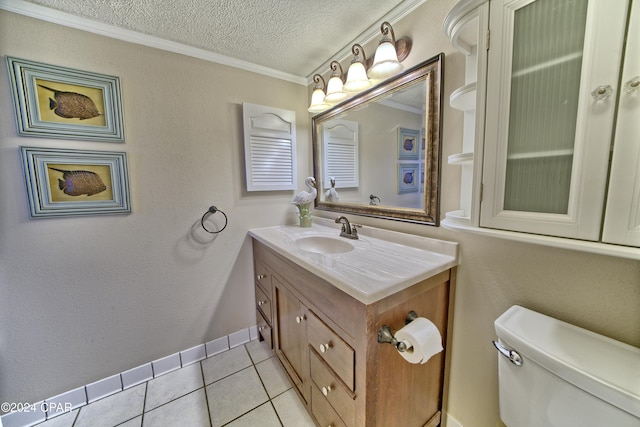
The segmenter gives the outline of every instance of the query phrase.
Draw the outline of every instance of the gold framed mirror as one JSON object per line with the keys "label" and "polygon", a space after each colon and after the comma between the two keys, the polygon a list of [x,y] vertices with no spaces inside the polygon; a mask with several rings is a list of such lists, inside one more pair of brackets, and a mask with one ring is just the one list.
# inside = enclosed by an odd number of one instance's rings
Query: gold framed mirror
{"label": "gold framed mirror", "polygon": [[313,167],[318,193],[315,203],[316,209],[439,226],[439,185],[441,152],[442,88],[444,57],[441,53],[392,78],[386,80],[370,89],[355,96],[312,118]]}

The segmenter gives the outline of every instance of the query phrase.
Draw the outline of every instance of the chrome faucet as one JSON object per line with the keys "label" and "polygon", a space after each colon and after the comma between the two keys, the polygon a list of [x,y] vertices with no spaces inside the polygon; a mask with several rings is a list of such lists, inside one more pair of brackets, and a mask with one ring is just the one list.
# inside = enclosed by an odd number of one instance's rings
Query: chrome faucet
{"label": "chrome faucet", "polygon": [[340,216],[335,219],[335,223],[341,223],[342,225],[340,236],[352,239],[358,239],[357,228],[362,226],[358,224],[351,224],[347,218],[343,216]]}

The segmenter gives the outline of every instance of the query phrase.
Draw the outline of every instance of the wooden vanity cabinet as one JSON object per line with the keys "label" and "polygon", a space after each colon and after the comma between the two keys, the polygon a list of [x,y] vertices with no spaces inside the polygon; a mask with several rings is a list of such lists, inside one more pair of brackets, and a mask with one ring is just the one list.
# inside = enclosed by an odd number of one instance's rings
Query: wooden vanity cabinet
{"label": "wooden vanity cabinet", "polygon": [[261,339],[267,342],[270,348],[273,348],[272,331],[272,287],[271,283],[272,275],[268,267],[258,258],[254,257],[255,289],[257,329]]}
{"label": "wooden vanity cabinet", "polygon": [[[255,264],[270,272],[273,343],[274,352],[314,420],[320,426],[371,427],[375,426],[432,427],[440,425],[444,394],[446,354],[450,341],[447,331],[452,314],[455,269],[447,270],[397,293],[371,304],[364,304],[255,240],[253,244]],[[394,332],[404,326],[406,317],[411,310],[433,322],[443,336],[445,351],[434,356],[426,364],[409,364],[392,345],[377,343],[378,330],[387,324]]]}
{"label": "wooden vanity cabinet", "polygon": [[299,300],[281,281],[274,277],[273,281],[275,318],[275,352],[306,404],[309,400],[309,368],[306,353],[306,324],[308,317],[308,310]]}

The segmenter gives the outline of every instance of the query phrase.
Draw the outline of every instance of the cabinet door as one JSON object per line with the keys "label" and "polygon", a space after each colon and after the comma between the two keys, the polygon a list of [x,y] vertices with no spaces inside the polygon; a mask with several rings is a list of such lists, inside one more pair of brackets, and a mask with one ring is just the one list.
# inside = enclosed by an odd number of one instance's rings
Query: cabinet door
{"label": "cabinet door", "polygon": [[621,89],[619,101],[613,154],[603,233],[603,242],[634,246],[640,246],[640,36],[640,4],[636,1],[632,6],[627,33],[624,63],[621,75]]}
{"label": "cabinet door", "polygon": [[490,11],[490,48],[488,54],[488,66],[483,189],[480,224],[485,227],[591,240],[599,240],[608,169],[608,163],[628,2],[599,0],[492,0]]}
{"label": "cabinet door", "polygon": [[306,344],[306,323],[308,315],[306,309],[294,295],[281,283],[273,276],[275,304],[276,354],[282,362],[292,380],[305,400],[308,401],[308,390],[309,369],[308,352]]}

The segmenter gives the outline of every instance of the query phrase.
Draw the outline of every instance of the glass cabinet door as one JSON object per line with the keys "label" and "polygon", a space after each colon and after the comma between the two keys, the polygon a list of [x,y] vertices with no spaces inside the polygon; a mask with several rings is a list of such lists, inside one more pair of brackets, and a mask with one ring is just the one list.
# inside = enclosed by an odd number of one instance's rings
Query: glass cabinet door
{"label": "glass cabinet door", "polygon": [[587,0],[492,0],[490,14],[490,46],[488,54],[487,102],[485,136],[485,150],[480,225],[486,227],[591,240],[599,239],[608,168],[627,9],[627,1]]}
{"label": "glass cabinet door", "polygon": [[640,1],[634,1],[629,16],[629,27],[627,33],[624,63],[621,75],[619,103],[616,118],[615,135],[604,225],[602,242],[633,246],[640,246],[640,36]]}

